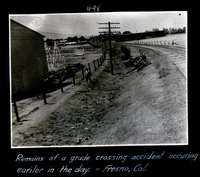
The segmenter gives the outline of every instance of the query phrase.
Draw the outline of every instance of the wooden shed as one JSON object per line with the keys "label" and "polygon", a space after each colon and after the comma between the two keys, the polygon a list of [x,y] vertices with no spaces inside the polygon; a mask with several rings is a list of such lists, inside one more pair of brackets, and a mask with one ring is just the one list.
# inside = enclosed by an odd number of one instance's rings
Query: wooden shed
{"label": "wooden shed", "polygon": [[30,93],[34,94],[39,91],[40,81],[41,78],[48,78],[48,67],[46,57],[46,53],[44,47],[43,35],[37,32],[32,30],[25,26],[11,19],[10,22],[10,42],[11,72],[11,76],[12,96],[18,99]]}

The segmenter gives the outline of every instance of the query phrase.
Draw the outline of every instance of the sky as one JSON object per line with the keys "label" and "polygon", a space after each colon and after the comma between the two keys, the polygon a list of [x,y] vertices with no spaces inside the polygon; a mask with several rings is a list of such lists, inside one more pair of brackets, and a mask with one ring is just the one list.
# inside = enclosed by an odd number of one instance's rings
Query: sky
{"label": "sky", "polygon": [[94,36],[99,34],[99,32],[104,31],[99,27],[105,27],[109,26],[105,24],[101,25],[97,23],[106,23],[110,22],[116,23],[116,22],[121,24],[114,24],[110,26],[115,27],[120,27],[120,29],[112,29],[114,30],[121,31],[122,34],[125,31],[129,31],[133,33],[140,32],[145,32],[146,30],[151,31],[153,27],[161,30],[164,28],[180,28],[187,27],[187,11],[166,11],[164,12],[123,12],[95,13],[83,13],[49,14],[14,14],[10,15],[10,19],[12,19],[31,29],[40,33],[46,36],[46,38],[64,38],[76,36],[84,36],[86,37],[94,35]]}

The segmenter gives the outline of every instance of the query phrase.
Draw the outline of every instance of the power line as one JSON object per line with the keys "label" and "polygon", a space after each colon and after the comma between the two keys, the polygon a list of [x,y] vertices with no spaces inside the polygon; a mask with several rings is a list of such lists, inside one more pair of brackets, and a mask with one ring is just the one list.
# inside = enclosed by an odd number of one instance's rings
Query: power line
{"label": "power line", "polygon": [[[64,35],[69,36],[69,35],[73,36],[71,35],[76,36],[91,36],[89,35],[85,35],[77,33],[78,34],[70,33],[63,33],[55,32],[41,31],[37,31],[30,29],[31,30],[34,32],[38,33],[45,36],[46,38],[45,34],[59,35],[63,35],[64,37]],[[10,34],[11,32],[10,36],[12,37],[16,36],[14,37],[22,37],[24,36],[23,33],[28,31],[25,29],[10,29]],[[29,34],[28,36],[34,36],[33,34]],[[20,33],[17,33],[18,32]]]}
{"label": "power line", "polygon": [[108,25],[108,27],[99,27],[99,29],[108,29],[109,37],[109,43],[110,57],[111,71],[112,76],[113,74],[113,67],[112,56],[112,52],[111,37],[111,29],[117,29],[121,27],[111,27],[111,24],[121,24],[117,22],[113,23],[109,22],[107,23],[97,23],[100,25]]}
{"label": "power line", "polygon": [[[25,26],[26,26],[34,31],[41,33],[56,35],[71,35],[90,36],[86,30],[82,32],[80,32],[80,28],[81,24],[79,23],[82,23],[85,27],[84,29],[91,24],[91,35],[94,34],[93,26],[95,29],[95,24],[98,25],[98,21],[103,19],[105,18],[100,15],[92,14],[71,14],[68,16],[67,14],[66,16],[60,15],[48,15],[44,17],[46,18],[40,17],[42,18],[44,27],[51,29],[55,28],[59,29],[60,27],[59,28],[60,24],[62,26],[66,26],[66,28],[67,32],[69,28],[70,32],[63,33],[61,32],[50,32],[35,30],[35,29],[23,24]],[[57,25],[58,24],[53,22],[58,21],[59,23],[59,26],[57,26]],[[25,18],[29,19],[29,16],[25,16]],[[20,20],[15,19],[13,20],[18,21],[22,22]],[[32,18],[30,18],[30,23],[32,20]],[[74,33],[71,32],[73,31]],[[24,19],[24,16],[23,17]],[[67,27],[68,26],[70,27]],[[95,32],[96,34],[96,31]],[[98,31],[97,32],[98,34]]]}
{"label": "power line", "polygon": [[[99,22],[97,21],[100,21],[105,18],[104,14],[103,16],[95,14],[75,14],[59,15],[46,14],[48,15],[41,15],[42,21],[42,25],[44,25],[48,28],[55,28],[61,26],[69,26],[69,28],[75,28],[77,27],[77,29],[80,28],[78,25],[82,25],[79,23],[85,24],[90,26],[89,22],[93,26]],[[14,18],[15,21],[18,21],[23,24],[27,24],[24,26],[27,26],[28,22],[28,20],[30,25],[33,19],[33,16],[26,15],[28,16],[19,17],[21,16],[17,17],[20,18],[20,19]],[[26,23],[24,20],[21,21],[21,18],[26,19]],[[56,25],[59,23],[59,26]],[[22,23],[22,21],[23,21],[25,22]],[[30,26],[29,24],[28,26]]]}

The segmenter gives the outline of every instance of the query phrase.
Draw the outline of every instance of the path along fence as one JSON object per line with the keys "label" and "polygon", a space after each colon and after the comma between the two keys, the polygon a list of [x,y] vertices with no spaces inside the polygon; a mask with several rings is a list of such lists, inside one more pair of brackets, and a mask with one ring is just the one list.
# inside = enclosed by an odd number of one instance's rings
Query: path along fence
{"label": "path along fence", "polygon": [[[103,64],[103,63],[106,59],[106,51],[104,50],[99,58],[94,59],[92,62],[85,64],[84,65],[80,63],[80,68],[76,71],[72,70],[72,74],[70,78],[69,76],[65,81],[62,82],[61,76],[59,74],[58,76],[56,80],[58,81],[56,81],[59,85],[62,93],[63,91],[63,82],[65,82],[71,80],[71,81],[74,85],[81,82],[81,81],[85,79],[86,68],[88,68],[92,74],[93,73]],[[44,104],[48,104],[48,101],[46,99],[46,89],[49,85],[46,83],[49,82],[49,79],[46,79],[41,81],[41,89],[40,89],[44,102]],[[20,117],[18,112],[17,105],[16,101],[13,101],[13,105],[17,121],[19,122],[20,121]]]}

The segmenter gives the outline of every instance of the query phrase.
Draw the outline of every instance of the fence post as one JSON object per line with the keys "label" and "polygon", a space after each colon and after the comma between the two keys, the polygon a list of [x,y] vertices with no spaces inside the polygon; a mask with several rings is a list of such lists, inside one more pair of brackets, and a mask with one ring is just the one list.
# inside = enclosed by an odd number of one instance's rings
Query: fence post
{"label": "fence post", "polygon": [[74,86],[75,84],[75,75],[73,70],[72,70],[73,82]]}
{"label": "fence post", "polygon": [[96,71],[95,60],[93,61],[94,67],[95,72]]}
{"label": "fence post", "polygon": [[97,57],[97,64],[99,68],[99,59]]}
{"label": "fence post", "polygon": [[84,80],[84,72],[83,68],[84,68],[81,64],[82,73],[82,77]]}
{"label": "fence post", "polygon": [[91,72],[90,63],[88,63],[88,67],[90,72]]}
{"label": "fence post", "polygon": [[59,82],[61,90],[62,94],[63,93],[63,89],[62,84],[61,76],[59,76]]}
{"label": "fence post", "polygon": [[47,104],[46,97],[46,92],[45,94],[46,88],[45,80],[42,78],[40,80],[40,84],[42,95],[44,102],[44,104]]}
{"label": "fence post", "polygon": [[15,113],[16,114],[17,122],[21,121],[20,120],[17,108],[17,105],[15,100],[13,100]]}

